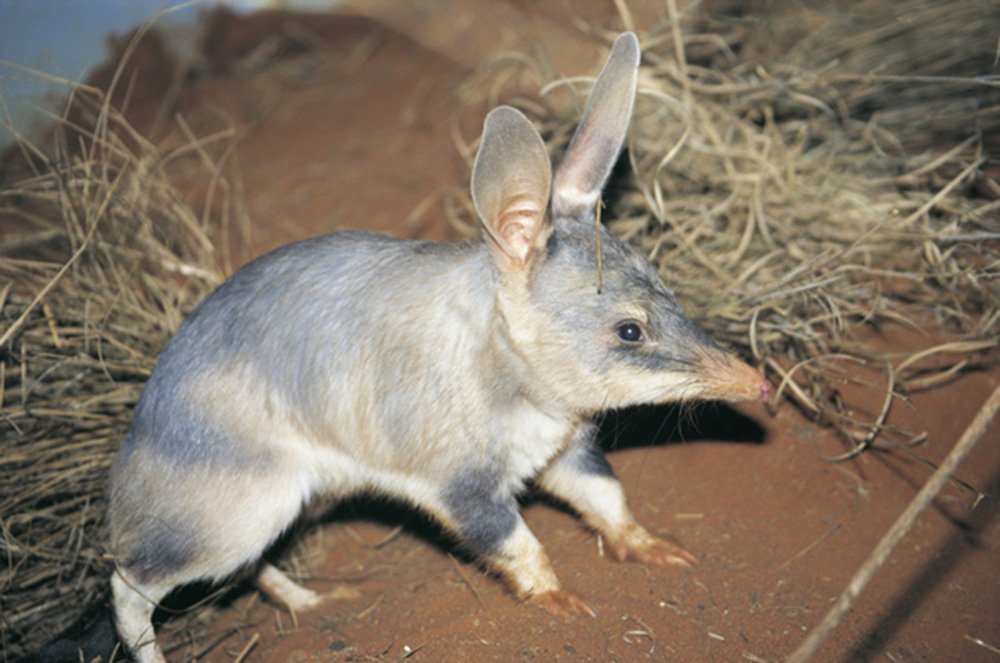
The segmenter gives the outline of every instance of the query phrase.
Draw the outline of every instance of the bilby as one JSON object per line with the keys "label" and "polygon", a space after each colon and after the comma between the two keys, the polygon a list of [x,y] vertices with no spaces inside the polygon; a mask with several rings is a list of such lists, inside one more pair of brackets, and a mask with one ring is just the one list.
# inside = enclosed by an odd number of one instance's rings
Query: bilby
{"label": "bilby", "polygon": [[[507,581],[514,595],[558,614],[592,612],[583,600],[561,586],[542,547],[523,521],[516,500],[529,482],[569,505],[601,536],[614,559],[689,566],[695,557],[642,528],[626,505],[623,490],[597,445],[594,416],[610,408],[695,399],[767,399],[771,389],[760,373],[719,348],[687,318],[660,277],[641,255],[593,223],[601,190],[624,143],[636,94],[639,48],[635,34],[618,37],[564,158],[553,174],[546,148],[530,122],[516,109],[501,106],[488,114],[472,175],[471,194],[486,233],[478,243],[409,242],[361,232],[334,233],[285,246],[242,267],[192,313],[160,356],[112,470],[109,515],[110,542],[117,566],[111,579],[117,628],[122,641],[141,662],[163,660],[150,620],[157,603],[175,587],[197,580],[218,580],[250,567],[263,590],[296,612],[353,592],[346,588],[325,595],[306,589],[260,558],[308,504],[368,492],[402,500],[434,517],[466,548]],[[597,291],[598,231],[601,245],[602,287]]]}

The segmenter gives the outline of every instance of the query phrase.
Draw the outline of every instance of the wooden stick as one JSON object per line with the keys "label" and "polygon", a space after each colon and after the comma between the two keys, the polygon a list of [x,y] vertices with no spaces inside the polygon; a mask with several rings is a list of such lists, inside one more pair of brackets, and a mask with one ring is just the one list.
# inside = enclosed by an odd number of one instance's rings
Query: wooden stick
{"label": "wooden stick", "polygon": [[984,404],[947,457],[885,535],[863,565],[856,573],[846,589],[818,626],[811,633],[795,652],[787,659],[788,663],[803,663],[810,660],[818,647],[840,622],[871,578],[886,560],[894,548],[911,528],[917,519],[948,481],[955,470],[986,430],[1000,406],[1000,386],[997,386]]}

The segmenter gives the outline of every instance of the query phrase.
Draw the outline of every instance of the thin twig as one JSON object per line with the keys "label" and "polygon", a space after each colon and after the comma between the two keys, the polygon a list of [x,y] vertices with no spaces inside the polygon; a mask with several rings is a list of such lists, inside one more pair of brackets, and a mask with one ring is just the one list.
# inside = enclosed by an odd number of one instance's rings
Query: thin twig
{"label": "thin twig", "polygon": [[821,622],[787,660],[790,663],[804,663],[810,660],[820,645],[839,624],[869,581],[887,559],[895,547],[908,532],[919,517],[948,481],[959,465],[985,432],[1000,407],[1000,386],[997,386],[968,426],[948,456],[885,535],[851,580],[847,587]]}

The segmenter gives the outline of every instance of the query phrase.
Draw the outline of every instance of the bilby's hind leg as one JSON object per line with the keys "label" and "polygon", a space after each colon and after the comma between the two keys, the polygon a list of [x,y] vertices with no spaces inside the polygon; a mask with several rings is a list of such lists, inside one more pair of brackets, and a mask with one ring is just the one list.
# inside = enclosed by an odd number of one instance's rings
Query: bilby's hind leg
{"label": "bilby's hind leg", "polygon": [[360,597],[360,592],[353,588],[341,586],[327,592],[319,593],[300,585],[270,563],[263,562],[256,580],[257,585],[270,599],[286,606],[290,612],[295,613],[311,610],[327,600],[346,600]]}
{"label": "bilby's hind leg", "polygon": [[111,579],[116,626],[122,643],[132,654],[138,663],[164,663],[165,659],[162,652],[156,643],[154,629],[152,623],[152,616],[159,602],[174,587],[173,582],[149,583],[141,583],[127,571],[117,568]]}
{"label": "bilby's hind leg", "polygon": [[174,588],[199,580],[220,581],[256,562],[264,551],[296,517],[308,495],[296,467],[271,469],[272,476],[217,472],[208,475],[193,471],[180,475],[163,472],[161,477],[149,468],[154,465],[152,460],[142,463],[113,489],[111,520],[112,551],[121,564],[113,580],[116,620],[122,642],[142,662],[164,660],[155,644],[150,618],[158,602]]}

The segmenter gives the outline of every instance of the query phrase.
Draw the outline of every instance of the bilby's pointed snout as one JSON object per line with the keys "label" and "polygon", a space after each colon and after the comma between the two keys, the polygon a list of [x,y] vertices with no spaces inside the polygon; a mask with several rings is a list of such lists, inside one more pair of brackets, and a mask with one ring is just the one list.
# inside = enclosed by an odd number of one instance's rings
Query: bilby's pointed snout
{"label": "bilby's pointed snout", "polygon": [[728,401],[767,401],[771,396],[773,390],[771,385],[760,371],[729,354],[703,356],[699,364],[705,384],[706,396]]}

